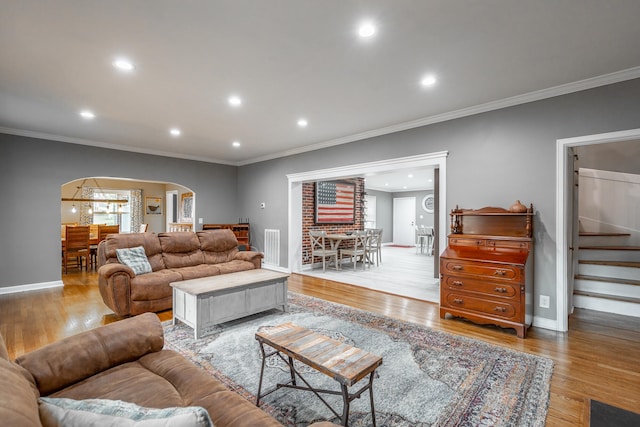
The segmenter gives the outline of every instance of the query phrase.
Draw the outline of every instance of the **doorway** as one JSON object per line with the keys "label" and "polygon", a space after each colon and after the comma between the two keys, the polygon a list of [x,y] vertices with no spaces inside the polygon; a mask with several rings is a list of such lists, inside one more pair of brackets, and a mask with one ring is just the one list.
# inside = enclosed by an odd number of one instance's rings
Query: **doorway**
{"label": "doorway", "polygon": [[573,306],[572,292],[573,288],[573,247],[574,231],[577,220],[577,210],[573,208],[576,189],[573,184],[574,176],[574,159],[573,152],[575,147],[590,145],[628,141],[640,139],[640,129],[629,130],[592,135],[557,140],[556,153],[556,257],[556,298],[557,302],[555,330],[564,332],[568,330],[568,318]]}
{"label": "doorway", "polygon": [[363,176],[371,172],[382,172],[408,168],[432,167],[438,170],[438,177],[437,192],[439,199],[437,214],[439,226],[437,236],[439,243],[439,247],[445,247],[446,231],[443,226],[447,224],[446,217],[446,159],[449,153],[444,151],[426,154],[353,165],[320,170],[297,173],[287,175],[288,183],[288,243],[285,249],[288,262],[286,270],[290,272],[298,272],[302,270],[302,183],[308,181],[327,180],[358,176]]}

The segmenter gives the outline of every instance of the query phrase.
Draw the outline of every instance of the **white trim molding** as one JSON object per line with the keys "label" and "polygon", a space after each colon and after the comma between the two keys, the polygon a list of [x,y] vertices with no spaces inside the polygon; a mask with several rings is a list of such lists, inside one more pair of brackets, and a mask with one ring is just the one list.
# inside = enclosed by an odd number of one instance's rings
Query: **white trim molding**
{"label": "white trim molding", "polygon": [[58,281],[45,282],[30,284],[20,285],[0,288],[0,295],[31,291],[46,289],[55,288],[64,286],[62,280],[56,280]]}

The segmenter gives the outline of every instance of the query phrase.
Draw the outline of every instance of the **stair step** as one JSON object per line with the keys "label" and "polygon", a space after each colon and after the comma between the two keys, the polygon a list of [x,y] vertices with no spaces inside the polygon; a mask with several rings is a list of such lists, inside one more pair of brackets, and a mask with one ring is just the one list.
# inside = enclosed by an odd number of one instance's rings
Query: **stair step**
{"label": "stair step", "polygon": [[603,282],[611,283],[615,283],[625,285],[640,286],[640,280],[622,279],[618,278],[604,277],[599,276],[583,275],[578,274],[574,276],[576,280],[585,280]]}
{"label": "stair step", "polygon": [[578,247],[581,250],[608,250],[629,251],[640,251],[640,246],[582,246],[582,245]]}
{"label": "stair step", "polygon": [[579,264],[595,265],[608,266],[623,267],[636,268],[640,268],[640,262],[624,261],[617,261],[595,260],[578,260]]}
{"label": "stair step", "polygon": [[575,295],[588,297],[599,298],[608,300],[625,302],[637,304],[640,304],[640,298],[627,297],[621,296],[611,295],[593,292],[586,291],[574,290],[573,294]]}
{"label": "stair step", "polygon": [[622,237],[626,237],[630,236],[630,233],[626,233],[606,232],[590,232],[582,231],[584,232],[579,232],[579,236],[609,236]]}

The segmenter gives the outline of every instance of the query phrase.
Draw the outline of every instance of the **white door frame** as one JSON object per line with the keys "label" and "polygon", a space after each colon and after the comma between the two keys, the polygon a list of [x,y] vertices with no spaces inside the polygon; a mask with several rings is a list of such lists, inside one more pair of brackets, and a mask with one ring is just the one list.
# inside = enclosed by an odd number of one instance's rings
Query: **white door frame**
{"label": "white door frame", "polygon": [[440,247],[445,248],[446,230],[447,223],[446,216],[446,159],[448,155],[446,151],[372,162],[293,174],[287,174],[288,184],[288,262],[287,271],[292,272],[302,271],[302,183],[307,181],[326,180],[356,176],[362,176],[370,172],[378,172],[393,171],[404,168],[431,166],[440,170],[439,187],[439,229],[438,236]]}
{"label": "white door frame", "polygon": [[571,310],[571,299],[568,293],[570,288],[569,284],[572,279],[568,277],[569,247],[571,243],[569,239],[571,233],[572,219],[567,217],[567,213],[571,211],[568,205],[573,203],[573,194],[568,194],[565,190],[570,179],[572,179],[573,170],[569,170],[569,165],[567,159],[568,150],[573,147],[615,142],[620,142],[640,139],[640,129],[633,129],[623,131],[613,132],[569,138],[558,139],[556,149],[556,293],[557,302],[556,325],[556,330],[564,332],[568,330],[568,317]]}

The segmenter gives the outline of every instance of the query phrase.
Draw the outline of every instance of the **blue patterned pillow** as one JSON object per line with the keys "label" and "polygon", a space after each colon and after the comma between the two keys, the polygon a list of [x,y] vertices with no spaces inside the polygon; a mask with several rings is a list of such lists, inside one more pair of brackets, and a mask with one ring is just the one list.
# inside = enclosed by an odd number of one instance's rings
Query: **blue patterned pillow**
{"label": "blue patterned pillow", "polygon": [[152,272],[152,268],[148,260],[143,246],[137,246],[139,247],[116,249],[116,254],[119,262],[130,267],[134,271],[136,275],[139,275]]}
{"label": "blue patterned pillow", "polygon": [[159,409],[141,407],[132,403],[116,400],[97,399],[77,400],[62,398],[53,398],[41,397],[39,401],[39,413],[43,427],[83,427],[87,426],[102,427],[214,427],[208,413],[204,408],[196,406],[190,407],[179,407]]}

